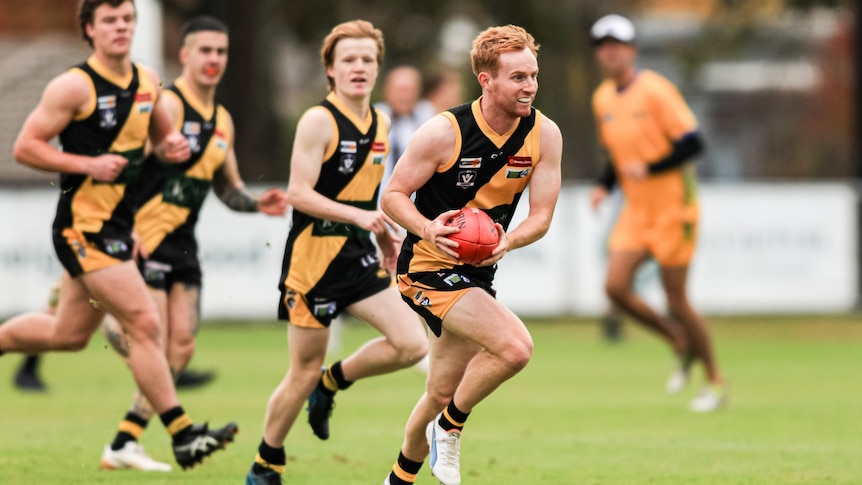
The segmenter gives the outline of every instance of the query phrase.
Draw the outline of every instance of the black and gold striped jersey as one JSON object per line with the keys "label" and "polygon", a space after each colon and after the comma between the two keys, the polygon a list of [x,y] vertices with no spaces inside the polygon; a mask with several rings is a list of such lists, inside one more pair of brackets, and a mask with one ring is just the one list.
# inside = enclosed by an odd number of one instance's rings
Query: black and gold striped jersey
{"label": "black and gold striped jersey", "polygon": [[[331,117],[336,134],[325,151],[318,180],[314,190],[330,199],[366,210],[376,210],[377,196],[384,169],[384,161],[389,148],[387,130],[378,111],[371,107],[365,120],[359,119],[333,93],[313,109],[325,109]],[[351,265],[364,258],[375,255],[376,250],[368,232],[357,226],[318,218],[294,209],[286,247],[280,289],[289,288],[304,294],[316,288],[351,283],[340,281],[344,265]]]}
{"label": "black and gold striped jersey", "polygon": [[229,131],[228,112],[218,104],[208,111],[203,106],[190,92],[184,80],[180,77],[162,95],[175,97],[182,108],[182,116],[177,122],[177,129],[187,138],[191,152],[191,159],[180,164],[165,164],[152,155],[144,161],[141,180],[134,190],[134,198],[141,205],[135,217],[135,229],[139,234],[145,249],[151,255],[166,247],[171,248],[162,258],[175,254],[180,257],[197,255],[197,244],[194,231],[202,205],[211,188],[215,174],[224,165],[234,135]]}
{"label": "black and gold striped jersey", "polygon": [[[540,111],[533,109],[528,117],[521,118],[508,133],[498,134],[486,123],[481,111],[480,99],[454,108],[443,113],[455,127],[455,150],[447,163],[440,167],[416,193],[415,204],[420,213],[431,220],[447,210],[471,207],[483,210],[495,221],[507,229],[523,192],[529,183],[535,163],[540,159]],[[414,234],[408,233],[398,260],[398,273],[417,273],[455,267],[456,264],[429,242]],[[476,268],[465,264],[464,273],[483,276],[484,281],[489,282],[493,279],[494,267]]]}
{"label": "black and gold striped jersey", "polygon": [[106,153],[120,154],[128,158],[128,164],[114,182],[97,182],[91,176],[80,174],[60,174],[61,193],[54,223],[54,233],[61,233],[69,227],[90,237],[97,235],[127,235],[131,232],[135,207],[127,193],[127,187],[138,183],[152,111],[158,95],[157,87],[139,65],[134,65],[129,76],[124,77],[106,69],[94,56],[69,71],[85,78],[91,87],[91,102],[59,135],[63,152],[94,156]]}

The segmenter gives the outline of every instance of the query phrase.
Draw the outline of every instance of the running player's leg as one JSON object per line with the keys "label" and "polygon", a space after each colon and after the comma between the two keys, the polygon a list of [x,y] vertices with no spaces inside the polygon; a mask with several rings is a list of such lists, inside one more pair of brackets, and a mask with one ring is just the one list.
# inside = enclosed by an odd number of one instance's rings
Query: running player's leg
{"label": "running player's leg", "polygon": [[[34,353],[26,355],[14,376],[14,383],[17,389],[27,391],[44,392],[48,389],[41,376],[40,367],[42,359],[42,354],[38,353]],[[48,304],[45,309],[45,313],[52,315],[56,314],[56,309],[59,302],[59,294],[62,278],[59,278],[54,281],[49,292]]]}
{"label": "running player's leg", "polygon": [[[171,465],[153,460],[138,442],[156,411],[140,390],[136,390],[130,407],[119,424],[117,432],[112,442],[104,447],[100,462],[101,468],[106,470],[135,469],[146,471],[171,471]],[[128,364],[129,352],[131,346],[128,335],[113,316],[107,315],[102,324],[103,333],[114,349]],[[168,333],[167,328],[167,296],[164,290],[148,288],[157,306],[160,317],[159,346],[165,348]]]}
{"label": "running player's leg", "polygon": [[128,261],[108,268],[83,275],[82,277],[93,298],[115,317],[124,331],[129,343],[129,351],[126,361],[132,371],[139,388],[159,414],[179,405],[161,342],[164,334],[160,327],[160,321],[158,308],[133,262]]}
{"label": "running player's leg", "polygon": [[187,367],[195,352],[195,339],[200,327],[200,285],[178,282],[172,285],[167,296],[168,329],[167,348],[167,357],[172,371],[176,377]]}
{"label": "running player's leg", "polygon": [[452,400],[468,365],[473,358],[481,349],[479,345],[455,334],[444,330],[439,338],[431,336],[431,350],[429,354],[429,367],[425,393],[421,396],[408,419],[402,451],[409,459],[421,462],[428,454],[429,449],[426,431],[428,425]]}
{"label": "running player's leg", "polygon": [[270,397],[265,418],[263,439],[259,446],[257,455],[247,478],[247,483],[280,483],[280,477],[284,472],[286,461],[284,442],[306,400],[319,381],[328,341],[328,327],[311,328],[288,324],[287,329],[288,348],[290,356],[290,366],[284,378]]}
{"label": "running player's leg", "polygon": [[189,369],[189,363],[193,358],[196,348],[196,337],[200,328],[201,321],[200,310],[201,278],[199,265],[195,262],[191,274],[187,271],[181,274],[171,287],[169,295],[170,320],[167,352],[167,356],[172,369],[175,373],[175,381],[177,389],[197,388],[207,384],[213,380],[216,372],[210,370],[196,371]]}
{"label": "running player's leg", "polygon": [[687,294],[687,284],[688,266],[675,266],[673,267],[662,267],[662,280],[667,297],[669,310],[676,320],[683,324],[691,344],[694,355],[703,363],[708,385],[704,389],[702,393],[691,404],[692,410],[704,412],[708,412],[716,409],[724,404],[727,391],[724,378],[717,363],[709,330],[706,323],[702,317],[691,305]]}
{"label": "running player's leg", "polygon": [[31,353],[51,350],[64,351],[76,351],[85,348],[91,336],[97,327],[104,313],[104,309],[91,302],[89,293],[83,284],[81,278],[72,278],[64,271],[61,286],[60,300],[55,316],[44,313],[29,313],[16,316],[0,325],[0,349],[4,352],[20,352]]}
{"label": "running player's leg", "polygon": [[[429,453],[433,434],[429,438],[428,430],[437,425],[442,412],[450,403],[470,361],[480,351],[480,345],[444,330],[439,338],[431,337],[431,350],[428,355],[429,367],[426,390],[414,407],[407,421],[404,440],[398,457],[384,483],[393,484],[414,483],[418,472]],[[432,455],[431,467],[433,472],[437,457]]]}
{"label": "running player's leg", "polygon": [[[444,330],[478,345],[481,349],[468,364],[463,377],[453,397],[460,410],[467,412],[489,395],[501,384],[519,372],[530,360],[533,347],[532,338],[521,320],[512,312],[483,290],[475,288],[467,292],[449,311],[443,321]],[[448,355],[444,352],[440,359],[446,359]]]}
{"label": "running player's leg", "polygon": [[369,341],[348,357],[341,361],[341,369],[346,380],[353,381],[363,378],[387,373],[414,365],[428,352],[428,339],[422,321],[403,301],[395,286],[389,288],[349,306],[348,311],[381,332],[384,336]]}
{"label": "running player's leg", "polygon": [[687,293],[687,286],[688,266],[678,266],[676,267],[663,267],[661,271],[663,285],[666,293],[669,311],[677,321],[684,325],[692,346],[692,350],[696,357],[703,362],[707,379],[710,383],[720,384],[724,381],[717,364],[707,325],[703,318],[691,305]]}
{"label": "running player's leg", "polygon": [[124,330],[129,342],[129,354],[126,362],[131,369],[139,389],[159,415],[162,422],[172,436],[175,458],[183,468],[194,466],[233,439],[233,435],[237,432],[237,424],[231,423],[219,429],[209,430],[206,425],[194,425],[179,403],[171,374],[160,338],[160,320],[157,306],[137,268],[130,260],[83,276],[90,292],[96,300],[103,303],[107,311],[114,315]]}
{"label": "running player's leg", "polygon": [[[460,483],[460,438],[467,419],[473,408],[507,380],[519,372],[531,359],[533,347],[532,338],[521,320],[484,290],[472,288],[465,291],[445,315],[440,339],[434,346],[426,396],[429,406],[443,411],[426,424],[425,436],[430,444],[430,467],[433,474],[443,483]],[[409,432],[414,434],[413,441],[415,446],[417,422],[412,422]],[[428,407],[420,409],[416,417],[427,418]],[[435,364],[442,367],[435,370]]]}
{"label": "running player's leg", "polygon": [[688,342],[683,328],[668,318],[659,314],[648,305],[631,287],[637,270],[649,257],[649,253],[645,250],[630,251],[612,250],[609,255],[608,272],[605,289],[608,296],[614,304],[618,306],[646,327],[659,335],[666,340],[678,355],[684,355],[688,350]]}
{"label": "running player's leg", "polygon": [[356,380],[401,369],[415,364],[427,353],[428,339],[421,323],[416,315],[404,302],[392,283],[388,273],[382,272],[376,266],[370,266],[354,276],[354,290],[331,302],[334,307],[333,314],[338,314],[343,306],[353,315],[367,322],[385,335],[368,342],[346,359],[327,366],[322,373],[318,384],[308,398],[308,422],[317,437],[324,440],[328,439],[330,434],[329,423],[334,405],[335,394],[350,387]]}

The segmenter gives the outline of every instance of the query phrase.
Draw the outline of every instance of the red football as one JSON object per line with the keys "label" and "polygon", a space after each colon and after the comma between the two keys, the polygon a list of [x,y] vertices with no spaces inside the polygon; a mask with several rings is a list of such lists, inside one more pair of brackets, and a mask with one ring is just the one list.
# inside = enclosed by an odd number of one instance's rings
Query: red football
{"label": "red football", "polygon": [[459,254],[461,262],[468,264],[476,264],[488,258],[499,243],[499,234],[492,219],[482,210],[474,208],[465,208],[446,222],[447,226],[460,228],[460,231],[449,235],[449,239],[458,242],[459,246],[455,251]]}

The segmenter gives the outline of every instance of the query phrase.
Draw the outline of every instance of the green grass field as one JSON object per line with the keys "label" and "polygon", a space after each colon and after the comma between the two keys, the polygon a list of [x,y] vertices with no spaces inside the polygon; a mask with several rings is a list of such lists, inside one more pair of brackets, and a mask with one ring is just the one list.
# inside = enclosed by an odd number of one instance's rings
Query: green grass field
{"label": "green grass field", "polygon": [[[473,411],[462,441],[463,484],[862,484],[862,388],[859,377],[862,364],[862,316],[778,318],[711,318],[718,353],[732,387],[729,408],[711,415],[693,415],[686,407],[702,382],[699,367],[691,387],[681,396],[667,396],[662,386],[673,364],[668,350],[653,337],[626,324],[625,341],[613,345],[602,341],[597,324],[583,320],[532,321],[529,325],[536,344],[531,364]],[[193,367],[218,370],[218,379],[206,388],[181,392],[181,400],[195,421],[211,420],[215,426],[232,419],[241,423],[237,441],[193,471],[152,474],[131,471],[109,472],[98,470],[99,457],[129,405],[134,386],[128,371],[99,335],[82,354],[48,354],[43,371],[51,389],[47,395],[22,394],[14,389],[10,378],[21,357],[9,354],[0,359],[0,483],[240,484],[257,450],[267,399],[288,365],[284,328],[277,323],[219,324],[209,322],[203,327]],[[303,416],[287,440],[288,466],[286,484],[379,484],[397,456],[406,418],[423,388],[423,375],[412,369],[362,382],[338,396],[332,422],[333,436],[325,443],[314,438]],[[156,419],[141,441],[153,457],[172,462],[166,433]],[[346,352],[374,334],[363,325],[346,326],[342,348]],[[437,484],[424,465],[418,484]]]}

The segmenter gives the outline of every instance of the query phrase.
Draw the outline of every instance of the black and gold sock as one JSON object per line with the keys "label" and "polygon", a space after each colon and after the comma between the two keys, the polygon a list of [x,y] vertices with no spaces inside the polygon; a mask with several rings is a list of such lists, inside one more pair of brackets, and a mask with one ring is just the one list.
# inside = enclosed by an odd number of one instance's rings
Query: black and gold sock
{"label": "black and gold sock", "polygon": [[328,390],[334,392],[338,390],[344,390],[350,387],[353,383],[353,381],[349,381],[345,379],[341,366],[341,361],[337,361],[337,362],[328,367],[322,376],[321,381],[324,387]]}
{"label": "black and gold sock", "polygon": [[424,462],[416,462],[409,459],[404,456],[403,452],[400,452],[397,461],[389,475],[389,481],[390,485],[403,485],[415,483],[419,471],[423,463]]}
{"label": "black and gold sock", "polygon": [[144,431],[149,421],[132,412],[128,412],[122,422],[120,423],[118,432],[114,440],[111,445],[112,450],[117,451],[123,448],[127,442],[138,440]]}
{"label": "black and gold sock", "polygon": [[270,446],[262,439],[255,461],[252,467],[254,473],[259,474],[268,469],[272,470],[280,474],[284,474],[286,462],[286,455],[284,447],[274,448]]}
{"label": "black and gold sock", "polygon": [[438,422],[438,423],[444,430],[449,431],[453,429],[462,430],[465,423],[470,413],[466,413],[458,409],[453,399],[443,412]]}
{"label": "black and gold sock", "polygon": [[186,433],[191,429],[192,421],[190,417],[185,412],[181,406],[176,406],[161,414],[160,413],[160,418],[169,433],[173,437],[173,441],[176,442],[182,441]]}

